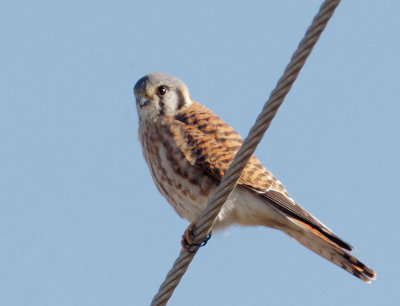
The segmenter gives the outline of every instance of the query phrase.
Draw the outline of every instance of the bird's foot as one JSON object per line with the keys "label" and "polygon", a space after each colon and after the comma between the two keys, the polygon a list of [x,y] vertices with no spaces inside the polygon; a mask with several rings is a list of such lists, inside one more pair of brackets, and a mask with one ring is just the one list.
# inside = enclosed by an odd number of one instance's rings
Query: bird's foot
{"label": "bird's foot", "polygon": [[210,238],[211,238],[211,233],[207,235],[203,241],[199,243],[195,243],[194,240],[194,235],[193,231],[196,224],[195,223],[191,223],[184,233],[182,237],[182,239],[181,243],[182,247],[185,252],[193,253],[197,251],[197,249],[193,250],[194,251],[191,250],[193,246],[200,247],[205,246]]}

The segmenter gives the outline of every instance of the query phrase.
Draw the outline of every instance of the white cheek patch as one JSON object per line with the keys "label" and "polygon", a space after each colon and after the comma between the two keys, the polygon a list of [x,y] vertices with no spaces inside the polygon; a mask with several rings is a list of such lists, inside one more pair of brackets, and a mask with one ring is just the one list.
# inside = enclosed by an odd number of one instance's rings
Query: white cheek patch
{"label": "white cheek patch", "polygon": [[178,98],[175,91],[170,91],[167,97],[163,97],[165,98],[162,100],[164,107],[164,114],[166,115],[170,115],[174,114],[177,108]]}
{"label": "white cheek patch", "polygon": [[140,107],[137,103],[137,108],[139,116],[141,121],[146,121],[154,119],[159,116],[160,110],[159,103],[158,101],[154,101],[152,100],[146,105],[142,107]]}
{"label": "white cheek patch", "polygon": [[174,115],[178,111],[184,107],[189,107],[192,103],[192,101],[189,94],[187,90],[183,90],[176,88],[175,88],[170,91],[168,96],[163,99],[164,105],[164,111],[166,115]]}

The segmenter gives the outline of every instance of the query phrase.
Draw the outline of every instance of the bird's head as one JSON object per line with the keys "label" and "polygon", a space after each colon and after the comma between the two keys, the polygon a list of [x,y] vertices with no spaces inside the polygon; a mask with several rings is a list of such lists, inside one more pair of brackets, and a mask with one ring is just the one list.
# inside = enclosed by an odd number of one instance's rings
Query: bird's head
{"label": "bird's head", "polygon": [[136,103],[140,121],[154,120],[166,116],[173,116],[185,108],[189,107],[192,102],[189,91],[186,85],[179,79],[164,73],[153,73],[145,76],[138,80],[134,88],[134,94],[136,98]]}

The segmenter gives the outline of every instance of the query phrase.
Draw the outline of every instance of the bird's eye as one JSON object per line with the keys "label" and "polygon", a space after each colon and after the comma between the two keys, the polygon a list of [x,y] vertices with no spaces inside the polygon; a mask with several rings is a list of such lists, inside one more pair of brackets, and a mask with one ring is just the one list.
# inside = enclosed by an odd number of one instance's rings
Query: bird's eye
{"label": "bird's eye", "polygon": [[159,86],[157,89],[157,94],[161,96],[165,95],[167,92],[167,87],[165,86]]}

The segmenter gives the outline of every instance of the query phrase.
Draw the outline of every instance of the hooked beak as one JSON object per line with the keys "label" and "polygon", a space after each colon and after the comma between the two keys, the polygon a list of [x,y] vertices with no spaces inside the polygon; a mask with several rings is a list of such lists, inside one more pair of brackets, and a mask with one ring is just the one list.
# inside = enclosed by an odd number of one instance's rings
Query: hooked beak
{"label": "hooked beak", "polygon": [[141,108],[147,104],[149,101],[150,103],[150,99],[143,96],[139,96],[138,101],[138,103],[140,107]]}

